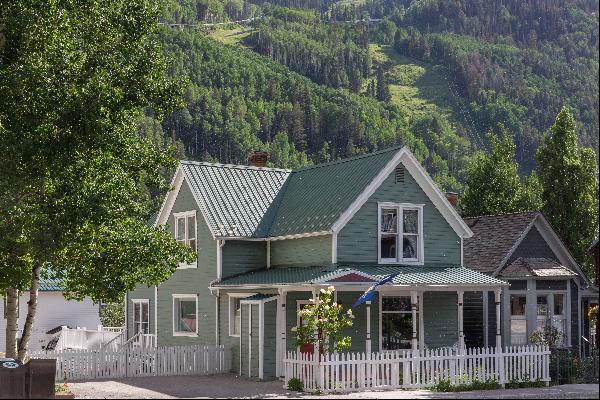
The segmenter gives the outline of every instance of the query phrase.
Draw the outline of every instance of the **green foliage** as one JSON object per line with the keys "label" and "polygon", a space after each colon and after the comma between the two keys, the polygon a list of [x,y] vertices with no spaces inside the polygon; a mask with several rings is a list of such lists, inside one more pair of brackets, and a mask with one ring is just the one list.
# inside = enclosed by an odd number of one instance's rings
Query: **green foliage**
{"label": "green foliage", "polygon": [[319,346],[320,351],[340,351],[350,347],[352,338],[341,333],[344,329],[352,326],[354,317],[350,308],[344,313],[341,305],[333,301],[334,286],[330,286],[327,290],[321,288],[320,295],[315,299],[310,299],[311,303],[307,305],[302,309],[298,311],[298,316],[303,320],[303,325],[292,328],[294,335],[294,342],[297,347],[309,344]]}
{"label": "green foliage", "polygon": [[498,382],[491,378],[484,381],[480,381],[476,379],[470,384],[465,384],[453,385],[449,379],[445,380],[441,380],[435,385],[431,389],[432,391],[437,392],[461,392],[479,390],[492,390],[501,388],[501,386]]}
{"label": "green foliage", "polygon": [[165,177],[174,167],[173,148],[142,136],[137,128],[145,112],[160,120],[177,106],[180,87],[177,81],[166,78],[167,65],[156,36],[156,21],[160,13],[160,5],[143,1],[96,1],[82,2],[30,2],[12,1],[4,2],[0,22],[0,35],[4,39],[0,47],[0,147],[4,150],[0,162],[0,291],[10,288],[26,289],[31,287],[34,271],[60,279],[62,288],[71,297],[79,299],[88,296],[95,300],[118,300],[137,284],[156,284],[168,279],[180,261],[196,258],[191,249],[178,245],[166,230],[147,226],[146,221],[158,206],[150,193],[163,193],[168,185]]}
{"label": "green foliage", "polygon": [[543,209],[544,213],[565,244],[580,263],[585,264],[588,276],[593,276],[593,268],[590,257],[586,254],[586,250],[598,234],[598,218],[599,210],[598,193],[598,166],[593,149],[582,147],[579,143],[576,131],[576,124],[573,116],[569,108],[564,107],[558,115],[549,135],[545,137],[544,142],[537,154],[539,180],[543,188],[542,195],[545,201]]}
{"label": "green foliage", "polygon": [[547,384],[541,380],[531,381],[529,374],[525,374],[521,380],[514,379],[509,382],[505,384],[505,388],[508,389],[531,388],[542,387]]}
{"label": "green foliage", "polygon": [[542,327],[535,330],[530,336],[530,342],[535,345],[540,345],[547,346],[551,349],[557,348],[563,344],[565,339],[565,335],[562,332],[552,325],[548,323]]}
{"label": "green foliage", "polygon": [[471,216],[497,214],[520,211],[538,210],[541,206],[540,188],[537,177],[533,175],[522,181],[518,174],[518,165],[515,160],[515,145],[505,128],[501,126],[498,138],[491,134],[488,135],[492,149],[490,155],[480,152],[468,167],[467,187],[460,201],[461,208],[465,216]]}
{"label": "green foliage", "polygon": [[304,384],[303,383],[300,379],[296,378],[290,378],[287,385],[288,390],[300,392],[302,392],[304,388]]}
{"label": "green foliage", "polygon": [[120,327],[125,326],[125,311],[123,302],[119,302],[115,303],[110,303],[103,305],[101,309],[101,313],[100,317],[102,325],[108,327]]}

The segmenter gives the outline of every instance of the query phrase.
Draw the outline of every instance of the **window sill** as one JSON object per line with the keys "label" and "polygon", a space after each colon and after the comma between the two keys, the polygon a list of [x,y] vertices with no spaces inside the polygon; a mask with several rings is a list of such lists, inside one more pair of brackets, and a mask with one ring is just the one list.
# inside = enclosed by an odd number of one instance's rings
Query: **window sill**
{"label": "window sill", "polygon": [[197,337],[198,335],[198,333],[189,332],[173,332],[173,336],[176,337]]}
{"label": "window sill", "polygon": [[181,262],[177,268],[177,270],[188,269],[197,268],[197,263],[187,264],[183,264]]}

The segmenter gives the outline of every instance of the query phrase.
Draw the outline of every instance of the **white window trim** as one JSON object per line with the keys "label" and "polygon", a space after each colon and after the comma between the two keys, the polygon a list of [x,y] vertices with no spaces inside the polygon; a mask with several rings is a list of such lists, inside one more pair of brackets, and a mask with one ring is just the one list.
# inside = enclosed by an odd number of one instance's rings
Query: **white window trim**
{"label": "white window trim", "polygon": [[[230,337],[240,337],[240,334],[236,334],[232,333],[233,331],[233,312],[234,314],[232,298],[246,298],[256,294],[257,293],[228,293],[228,322],[229,326],[228,333]],[[241,308],[241,302],[240,305]],[[240,328],[241,330],[241,325]]]}
{"label": "white window trim", "polygon": [[132,333],[135,332],[136,319],[135,310],[135,304],[146,304],[148,307],[148,332],[150,332],[150,314],[149,299],[131,299],[132,305],[133,303],[132,316]]}
{"label": "white window trim", "polygon": [[[400,264],[405,265],[424,265],[424,243],[423,220],[423,212],[424,204],[399,203],[383,202],[378,202],[377,238],[378,264],[389,264],[396,265]],[[397,259],[382,259],[381,254],[381,213],[383,208],[394,208],[398,210],[398,224],[396,236],[402,240],[403,234],[403,210],[418,210],[419,219],[418,220],[419,241],[418,246],[418,259],[405,259],[401,258],[403,251],[402,246],[402,242],[397,243]]]}
{"label": "white window trim", "polygon": [[[383,311],[383,297],[411,297],[410,292],[389,293],[385,293],[380,292],[378,297],[379,299],[379,322],[378,320],[379,328],[379,351],[382,352],[410,351],[412,349],[396,350],[389,350],[383,349],[383,339],[382,326],[383,314],[402,313],[408,313],[412,314],[412,309],[410,312],[390,311]],[[423,303],[423,292],[417,292],[417,309],[418,335],[418,345],[419,349],[423,348],[424,342],[424,332]]]}
{"label": "white window trim", "polygon": [[[172,330],[173,336],[184,337],[197,337],[198,335],[199,320],[198,305],[198,294],[172,294]],[[196,328],[195,332],[180,332],[176,331],[175,320],[175,299],[194,299],[196,306]]]}
{"label": "white window trim", "polygon": [[[174,226],[175,238],[177,241],[178,233],[178,229],[177,218],[185,218],[185,239],[187,245],[189,241],[187,237],[188,227],[187,228],[188,220],[188,216],[194,216],[195,224],[194,230],[196,245],[196,249],[193,250],[197,253],[198,243],[198,223],[197,214],[196,210],[183,212],[173,213],[174,221]],[[197,261],[189,264],[184,262],[180,263],[177,269],[182,269],[197,268]]]}

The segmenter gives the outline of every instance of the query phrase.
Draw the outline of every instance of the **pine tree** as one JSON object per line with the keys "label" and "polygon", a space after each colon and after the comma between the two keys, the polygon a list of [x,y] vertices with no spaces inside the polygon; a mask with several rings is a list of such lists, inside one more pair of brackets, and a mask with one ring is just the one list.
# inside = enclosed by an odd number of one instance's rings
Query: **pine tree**
{"label": "pine tree", "polygon": [[389,84],[387,82],[382,66],[378,66],[376,75],[377,81],[376,91],[377,99],[381,101],[385,101],[386,102],[391,100],[391,96],[389,88]]}
{"label": "pine tree", "polygon": [[[564,107],[557,116],[549,134],[537,152],[538,170],[539,179],[543,189],[543,197],[545,201],[544,214],[580,264],[586,262],[588,268],[592,266],[585,251],[598,234],[598,215],[599,209],[598,194],[598,171],[594,151],[590,148],[585,148],[580,145],[577,138],[575,121],[569,107]],[[591,274],[591,268],[586,270]]]}
{"label": "pine tree", "polygon": [[515,160],[515,143],[504,127],[500,125],[498,138],[491,133],[488,134],[492,150],[490,155],[483,152],[478,153],[468,168],[467,187],[460,201],[461,208],[465,216],[472,216],[494,214],[501,214],[510,212],[538,210],[542,206],[539,185],[535,176],[527,177],[523,183],[518,173],[518,164]]}

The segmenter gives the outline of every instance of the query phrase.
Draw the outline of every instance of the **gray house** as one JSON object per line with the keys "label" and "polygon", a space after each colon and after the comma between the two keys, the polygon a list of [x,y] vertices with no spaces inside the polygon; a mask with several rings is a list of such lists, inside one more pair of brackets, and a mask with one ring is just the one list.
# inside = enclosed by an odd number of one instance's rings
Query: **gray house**
{"label": "gray house", "polygon": [[[232,348],[234,372],[242,376],[267,380],[282,376],[281,362],[286,351],[295,350],[291,328],[302,323],[296,313],[325,287],[335,285],[337,301],[346,309],[374,282],[393,272],[399,272],[391,284],[380,287],[375,300],[356,309],[354,324],[347,332],[353,337],[351,351],[377,351],[464,346],[463,298],[494,293],[498,300],[505,281],[463,266],[463,243],[473,233],[407,148],[393,148],[375,153],[294,170],[266,168],[265,154],[252,154],[250,166],[181,162],[156,221],[158,225],[167,224],[176,239],[197,249],[198,263],[180,266],[171,278],[157,287],[139,287],[127,295],[127,325],[129,337],[149,336],[156,345],[218,344]],[[501,332],[497,330],[495,339],[499,344]]]}
{"label": "gray house", "polygon": [[[529,344],[532,332],[548,323],[562,332],[563,346],[572,348],[577,351],[587,344],[585,306],[588,302],[598,302],[598,290],[585,275],[541,212],[523,212],[501,215],[491,215],[464,219],[475,235],[464,241],[464,260],[466,265],[480,272],[509,282],[510,286],[504,288],[501,298],[501,327],[505,346]],[[464,300],[469,317],[465,319],[466,342],[468,346],[480,347],[495,343],[496,319],[493,295],[489,293],[482,298],[477,294],[471,294]]]}

